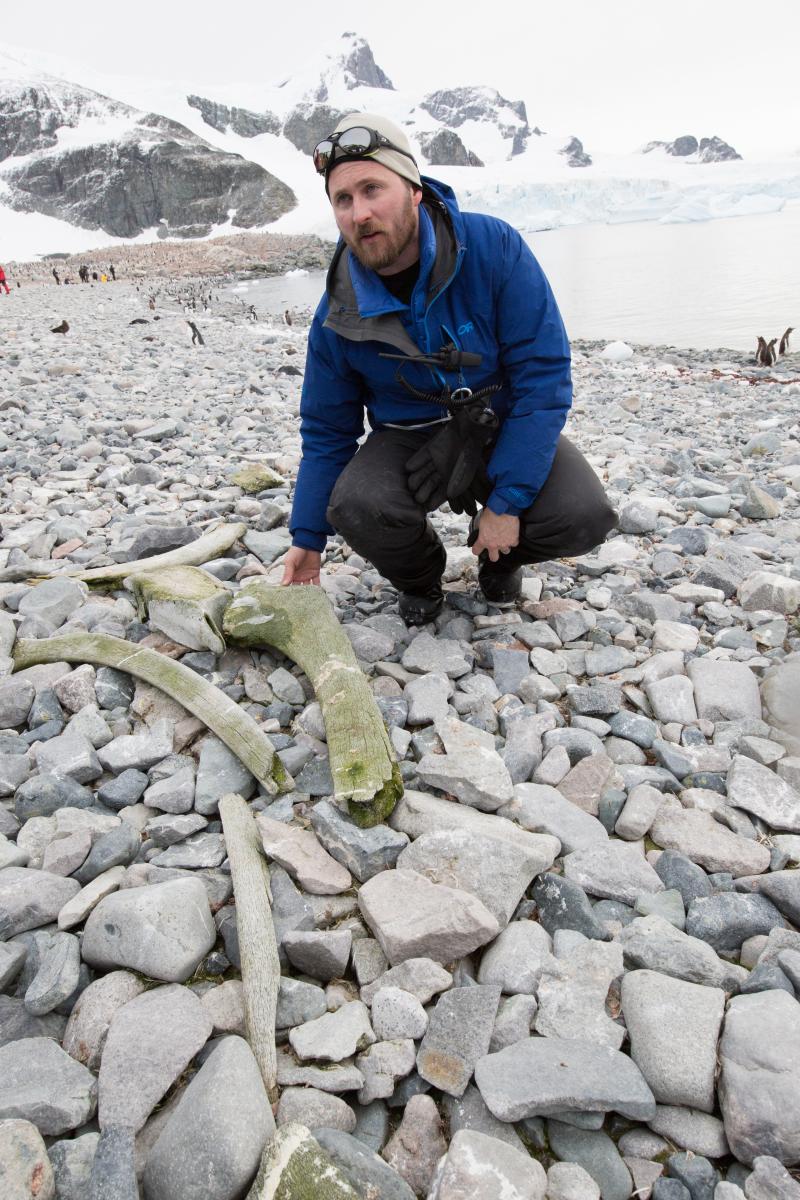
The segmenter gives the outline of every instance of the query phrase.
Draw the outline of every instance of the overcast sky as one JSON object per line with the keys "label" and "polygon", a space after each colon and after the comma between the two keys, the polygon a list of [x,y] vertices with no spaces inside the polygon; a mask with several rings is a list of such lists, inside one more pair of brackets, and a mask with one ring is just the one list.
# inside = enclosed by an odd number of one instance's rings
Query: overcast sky
{"label": "overcast sky", "polygon": [[581,137],[589,150],[632,150],[650,138],[671,139],[680,134],[720,135],[746,155],[776,150],[800,154],[800,87],[798,83],[800,0],[773,0],[762,6],[747,0],[495,0],[465,0],[458,5],[420,0],[355,6],[328,0],[240,0],[230,6],[215,0],[142,0],[114,5],[105,0],[37,0],[4,5],[0,44],[53,54],[111,73],[197,82],[274,81],[331,47],[346,29],[365,36],[378,62],[399,89],[421,92],[454,85],[483,84],[497,88],[509,99],[525,99],[531,124]]}

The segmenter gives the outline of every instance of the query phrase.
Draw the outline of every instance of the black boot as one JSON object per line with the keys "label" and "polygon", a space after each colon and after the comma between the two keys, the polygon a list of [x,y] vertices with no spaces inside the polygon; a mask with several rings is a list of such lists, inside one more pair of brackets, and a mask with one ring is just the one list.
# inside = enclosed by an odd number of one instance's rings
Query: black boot
{"label": "black boot", "polygon": [[488,569],[491,564],[483,564],[479,570],[479,585],[484,596],[488,603],[498,607],[510,607],[518,600],[521,594],[522,576],[522,569],[518,568],[503,572]]}
{"label": "black boot", "polygon": [[435,584],[425,594],[417,594],[400,591],[399,596],[399,612],[401,617],[407,625],[421,626],[434,620],[442,609],[444,598],[440,584]]}

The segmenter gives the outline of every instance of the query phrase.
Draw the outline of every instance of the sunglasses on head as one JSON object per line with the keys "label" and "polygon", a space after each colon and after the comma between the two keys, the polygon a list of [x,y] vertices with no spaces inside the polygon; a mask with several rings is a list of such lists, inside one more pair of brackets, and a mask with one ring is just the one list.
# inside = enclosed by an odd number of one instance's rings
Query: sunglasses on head
{"label": "sunglasses on head", "polygon": [[318,143],[313,152],[313,161],[317,173],[324,175],[333,163],[341,157],[367,157],[373,155],[382,148],[391,149],[415,161],[412,155],[393,144],[388,138],[374,130],[364,127],[357,126],[332,134]]}

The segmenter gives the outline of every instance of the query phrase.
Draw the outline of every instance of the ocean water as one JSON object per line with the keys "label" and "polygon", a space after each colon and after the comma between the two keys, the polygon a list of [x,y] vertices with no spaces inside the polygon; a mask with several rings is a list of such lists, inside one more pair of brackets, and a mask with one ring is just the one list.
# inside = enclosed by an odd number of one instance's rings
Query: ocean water
{"label": "ocean water", "polygon": [[[530,234],[527,239],[552,284],[571,339],[602,339],[703,348],[727,347],[744,351],[755,350],[757,336],[779,337],[787,326],[796,326],[795,345],[800,345],[800,204],[790,204],[781,213],[684,224],[632,223],[613,225],[583,225]],[[306,275],[272,278],[237,286],[237,295],[274,314],[289,308],[314,308],[324,288],[324,271]]]}

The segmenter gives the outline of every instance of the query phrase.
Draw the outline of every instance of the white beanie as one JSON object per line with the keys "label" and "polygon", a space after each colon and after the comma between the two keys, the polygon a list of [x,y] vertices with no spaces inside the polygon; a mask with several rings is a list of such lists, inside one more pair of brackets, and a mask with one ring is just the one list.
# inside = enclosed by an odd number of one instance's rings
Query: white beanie
{"label": "white beanie", "polygon": [[400,127],[386,117],[372,113],[357,112],[348,115],[340,120],[333,133],[341,133],[351,128],[362,127],[378,132],[405,153],[399,153],[384,145],[369,155],[338,155],[335,147],[325,178],[327,192],[329,178],[332,171],[340,163],[353,160],[376,161],[406,179],[416,187],[422,187],[420,174],[415,159],[406,155],[412,155],[412,148],[406,135]]}

